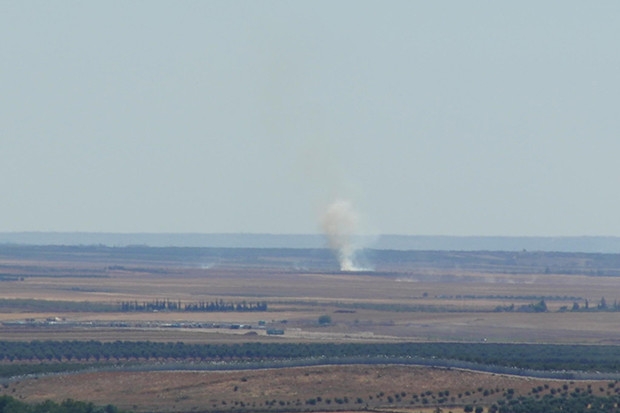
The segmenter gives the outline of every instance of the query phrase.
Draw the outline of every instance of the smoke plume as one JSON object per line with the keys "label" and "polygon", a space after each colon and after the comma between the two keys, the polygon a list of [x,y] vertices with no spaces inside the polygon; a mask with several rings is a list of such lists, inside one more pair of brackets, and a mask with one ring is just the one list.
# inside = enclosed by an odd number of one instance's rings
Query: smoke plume
{"label": "smoke plume", "polygon": [[360,218],[350,202],[346,200],[337,200],[330,204],[322,218],[322,225],[331,249],[335,251],[339,261],[341,271],[365,271],[366,269],[357,266],[355,262],[355,256],[356,248],[354,238],[353,238],[358,228]]}

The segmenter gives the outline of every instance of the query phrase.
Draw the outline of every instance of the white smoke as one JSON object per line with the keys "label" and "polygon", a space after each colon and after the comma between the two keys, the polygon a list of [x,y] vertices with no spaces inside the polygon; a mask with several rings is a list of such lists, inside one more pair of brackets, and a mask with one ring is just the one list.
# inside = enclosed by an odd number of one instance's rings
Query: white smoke
{"label": "white smoke", "polygon": [[358,229],[360,218],[359,214],[355,210],[351,202],[346,200],[335,200],[327,209],[322,218],[322,227],[328,239],[329,245],[336,252],[339,262],[341,271],[365,271],[368,269],[358,266],[355,262],[356,247],[354,237]]}

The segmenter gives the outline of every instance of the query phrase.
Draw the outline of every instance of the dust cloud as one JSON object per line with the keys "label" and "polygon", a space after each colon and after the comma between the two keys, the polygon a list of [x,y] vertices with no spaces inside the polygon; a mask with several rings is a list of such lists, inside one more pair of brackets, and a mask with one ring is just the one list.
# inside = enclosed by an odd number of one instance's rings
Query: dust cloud
{"label": "dust cloud", "polygon": [[355,236],[358,230],[360,219],[360,215],[354,208],[351,202],[347,200],[336,200],[329,205],[322,217],[322,228],[328,240],[330,248],[334,251],[338,259],[341,271],[351,272],[360,271],[370,271],[370,269],[357,264],[355,258],[358,247],[355,241]]}

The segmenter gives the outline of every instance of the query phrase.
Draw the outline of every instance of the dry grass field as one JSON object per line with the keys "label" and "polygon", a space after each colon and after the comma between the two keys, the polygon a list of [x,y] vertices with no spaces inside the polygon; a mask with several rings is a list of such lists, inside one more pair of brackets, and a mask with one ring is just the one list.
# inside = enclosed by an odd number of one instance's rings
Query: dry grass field
{"label": "dry grass field", "polygon": [[[430,404],[439,397],[439,392],[449,392],[444,410],[462,411],[465,404],[490,405],[509,389],[514,389],[515,396],[531,394],[533,388],[541,386],[558,389],[565,384],[571,389],[590,386],[598,394],[606,394],[608,382],[570,382],[543,380],[456,370],[448,370],[406,366],[326,366],[284,369],[223,372],[89,373],[47,377],[16,382],[2,390],[2,394],[8,394],[34,403],[49,399],[60,401],[70,398],[92,401],[97,404],[106,404],[113,400],[121,408],[144,412],[198,411],[213,410],[225,411],[242,404],[261,410],[270,410],[264,402],[276,400],[273,410],[282,410],[301,402],[304,409],[319,410],[339,410],[368,408],[375,409],[403,409],[418,412],[424,407],[420,401],[412,406],[413,395],[425,395]],[[324,400],[313,405],[305,404],[311,398]],[[349,399],[348,403],[336,404],[336,398]],[[357,403],[358,398],[364,399],[362,403]],[[492,394],[484,395],[485,390]]]}
{"label": "dry grass field", "polygon": [[[570,312],[574,303],[596,307],[603,296],[610,305],[620,298],[620,277],[576,272],[565,274],[535,272],[513,273],[458,267],[410,267],[406,264],[391,263],[387,272],[353,273],[295,268],[274,260],[259,265],[236,262],[223,265],[202,265],[165,260],[111,258],[96,254],[58,257],[48,254],[42,257],[0,257],[0,297],[8,304],[0,307],[0,339],[18,341],[45,340],[152,341],[198,343],[235,343],[248,341],[321,342],[378,342],[423,341],[620,344],[620,311]],[[514,389],[523,394],[541,383],[537,380],[461,371],[392,366],[344,366],[229,372],[86,373],[23,379],[13,382],[1,391],[28,401],[72,398],[143,411],[177,411],[226,410],[239,404],[265,411],[265,400],[283,400],[280,409],[316,396],[362,398],[364,403],[338,406],[338,410],[387,407],[391,403],[377,400],[376,394],[435,392],[449,390],[452,396],[470,391],[471,395],[456,399],[455,406],[475,401],[477,388]],[[164,298],[185,303],[222,300],[229,302],[268,302],[267,312],[186,312],[182,311],[136,312],[31,309],[26,306],[10,305],[21,301],[91,303],[108,304],[116,308],[121,301],[148,301]],[[536,304],[543,297],[549,312],[496,312],[495,308]],[[316,322],[321,315],[330,315],[332,323],[323,327]],[[265,332],[270,328],[284,329],[284,335],[270,336]],[[312,410],[333,410],[335,405],[315,405]],[[252,330],[227,328],[231,324],[252,326]],[[407,409],[405,402],[393,404],[392,409]],[[211,325],[194,328],[182,327],[191,323]]]}
{"label": "dry grass field", "polygon": [[[163,323],[198,322],[256,324],[262,320],[271,325],[286,327],[285,339],[306,340],[320,340],[327,338],[337,340],[413,340],[474,341],[484,339],[501,342],[620,343],[620,312],[558,312],[562,306],[570,308],[576,300],[583,306],[586,299],[595,307],[603,296],[611,305],[620,291],[620,277],[597,277],[578,275],[519,275],[454,273],[455,280],[448,282],[416,281],[416,275],[404,273],[395,276],[357,275],[353,273],[308,273],[273,271],[266,269],[225,268],[219,269],[172,268],[167,272],[108,271],[105,277],[26,276],[21,280],[1,282],[2,298],[107,303],[115,305],[121,301],[167,299],[188,302],[223,300],[236,302],[261,300],[269,303],[269,311],[242,313],[141,312],[135,313],[107,312],[31,312],[20,309],[2,308],[0,322],[55,317],[77,322],[121,321],[143,323],[151,321]],[[240,332],[219,330],[185,331],[162,329],[156,334],[151,329],[143,328],[130,334],[138,339],[142,332],[151,339],[205,341],[226,335],[237,341]],[[2,330],[4,339],[40,338],[50,334],[59,339],[86,336],[90,333],[59,328],[42,331],[38,329],[12,329],[5,326]],[[546,313],[493,312],[497,306],[526,305],[537,302],[536,297],[551,297],[545,300],[550,311]],[[321,314],[329,314],[333,322],[331,326],[319,327],[316,321]]]}

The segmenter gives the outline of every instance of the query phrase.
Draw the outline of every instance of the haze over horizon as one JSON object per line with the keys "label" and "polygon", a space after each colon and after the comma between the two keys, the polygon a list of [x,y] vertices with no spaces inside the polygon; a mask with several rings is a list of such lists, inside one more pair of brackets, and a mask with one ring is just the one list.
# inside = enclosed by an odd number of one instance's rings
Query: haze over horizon
{"label": "haze over horizon", "polygon": [[349,202],[356,213],[356,234],[452,235],[459,236],[620,236],[620,197],[615,191],[620,170],[620,120],[618,116],[620,89],[620,3],[611,0],[589,3],[572,0],[541,2],[306,2],[3,2],[0,6],[0,177],[0,233],[28,232],[322,234],[322,218],[334,202]]}
{"label": "haze over horizon", "polygon": [[386,234],[367,236],[351,236],[349,249],[334,244],[325,234],[248,234],[146,233],[28,232],[0,232],[0,246],[42,246],[115,247],[234,248],[300,249],[333,249],[335,258],[341,263],[341,269],[350,270],[372,270],[372,263],[364,259],[364,250],[406,250],[429,251],[515,251],[577,253],[616,254],[620,253],[620,237],[504,237],[397,235]]}

